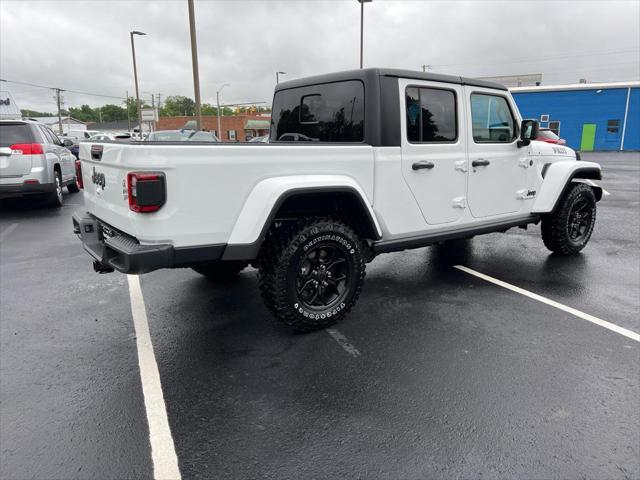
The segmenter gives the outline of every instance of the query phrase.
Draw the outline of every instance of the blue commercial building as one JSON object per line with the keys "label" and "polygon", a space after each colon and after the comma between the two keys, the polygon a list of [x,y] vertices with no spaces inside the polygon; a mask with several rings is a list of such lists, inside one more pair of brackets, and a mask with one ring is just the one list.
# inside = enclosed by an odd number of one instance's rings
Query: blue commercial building
{"label": "blue commercial building", "polygon": [[570,147],[583,151],[628,150],[640,150],[640,82],[617,82],[613,83],[518,87],[510,89],[523,118],[538,119],[542,128],[549,128],[566,140]]}

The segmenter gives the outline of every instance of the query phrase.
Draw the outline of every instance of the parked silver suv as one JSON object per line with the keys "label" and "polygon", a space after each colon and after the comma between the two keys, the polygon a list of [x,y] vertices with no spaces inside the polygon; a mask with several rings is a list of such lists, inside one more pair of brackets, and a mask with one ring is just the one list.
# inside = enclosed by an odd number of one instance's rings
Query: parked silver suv
{"label": "parked silver suv", "polygon": [[0,120],[0,199],[33,195],[44,196],[52,206],[61,206],[63,202],[62,190],[65,185],[70,193],[77,193],[79,189],[76,178],[75,157],[49,128],[38,122],[27,120]]}

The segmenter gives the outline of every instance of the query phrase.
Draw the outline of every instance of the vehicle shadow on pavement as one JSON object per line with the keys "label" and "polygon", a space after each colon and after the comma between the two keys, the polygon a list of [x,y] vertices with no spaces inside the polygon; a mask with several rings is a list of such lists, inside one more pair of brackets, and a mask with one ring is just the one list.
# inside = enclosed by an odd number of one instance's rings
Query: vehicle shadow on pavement
{"label": "vehicle shadow on pavement", "polygon": [[40,198],[29,198],[25,199],[8,199],[0,200],[0,212],[7,211],[22,211],[39,210],[49,208],[45,200]]}
{"label": "vehicle shadow on pavement", "polygon": [[12,198],[0,200],[0,218],[11,218],[12,216],[19,219],[24,218],[33,218],[59,216],[62,212],[69,213],[70,207],[79,208],[80,205],[76,203],[70,204],[68,202],[75,197],[65,192],[63,196],[65,204],[61,207],[54,208],[49,205],[46,199],[42,198]]}

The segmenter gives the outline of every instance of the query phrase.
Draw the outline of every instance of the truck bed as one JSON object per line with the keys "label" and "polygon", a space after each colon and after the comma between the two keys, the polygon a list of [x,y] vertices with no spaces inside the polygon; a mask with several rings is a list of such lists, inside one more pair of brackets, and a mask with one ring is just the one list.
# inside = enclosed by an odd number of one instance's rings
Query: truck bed
{"label": "truck bed", "polygon": [[[226,243],[247,197],[258,183],[269,178],[312,175],[342,175],[356,179],[369,199],[373,199],[374,170],[373,147],[365,144],[254,144],[250,143],[220,144],[181,142],[154,143],[144,142],[82,142],[79,154],[81,162],[86,210],[102,221],[136,238],[143,244],[170,243],[176,247]],[[163,172],[166,177],[167,201],[159,211],[151,214],[142,214],[131,211],[128,206],[126,176],[131,171]],[[104,189],[92,181],[94,174],[104,174]],[[94,145],[103,147],[101,157],[91,153]]]}

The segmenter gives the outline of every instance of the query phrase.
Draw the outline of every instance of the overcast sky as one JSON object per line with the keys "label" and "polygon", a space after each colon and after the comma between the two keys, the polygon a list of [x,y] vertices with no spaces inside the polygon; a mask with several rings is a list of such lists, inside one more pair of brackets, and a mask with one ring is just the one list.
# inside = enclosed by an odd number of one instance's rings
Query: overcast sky
{"label": "overcast sky", "polygon": [[[619,81],[640,79],[640,1],[526,1],[435,1],[375,0],[365,6],[365,66],[395,67],[419,70],[423,64],[433,65],[433,72],[478,76],[542,73],[544,84],[573,83],[584,77],[589,81]],[[129,31],[135,29],[149,34],[135,39],[141,95],[150,101],[151,93],[193,96],[187,0],[139,1],[48,1],[0,0],[0,78],[121,97],[134,91]],[[260,101],[270,103],[277,70],[287,72],[283,79],[359,67],[360,8],[356,0],[222,1],[195,0],[202,100],[213,105],[219,85],[229,83],[222,93],[221,103]],[[11,91],[20,107],[54,112],[55,108],[52,91],[3,82],[0,89]],[[92,106],[119,101],[66,92],[64,96],[67,107],[88,104]]]}

